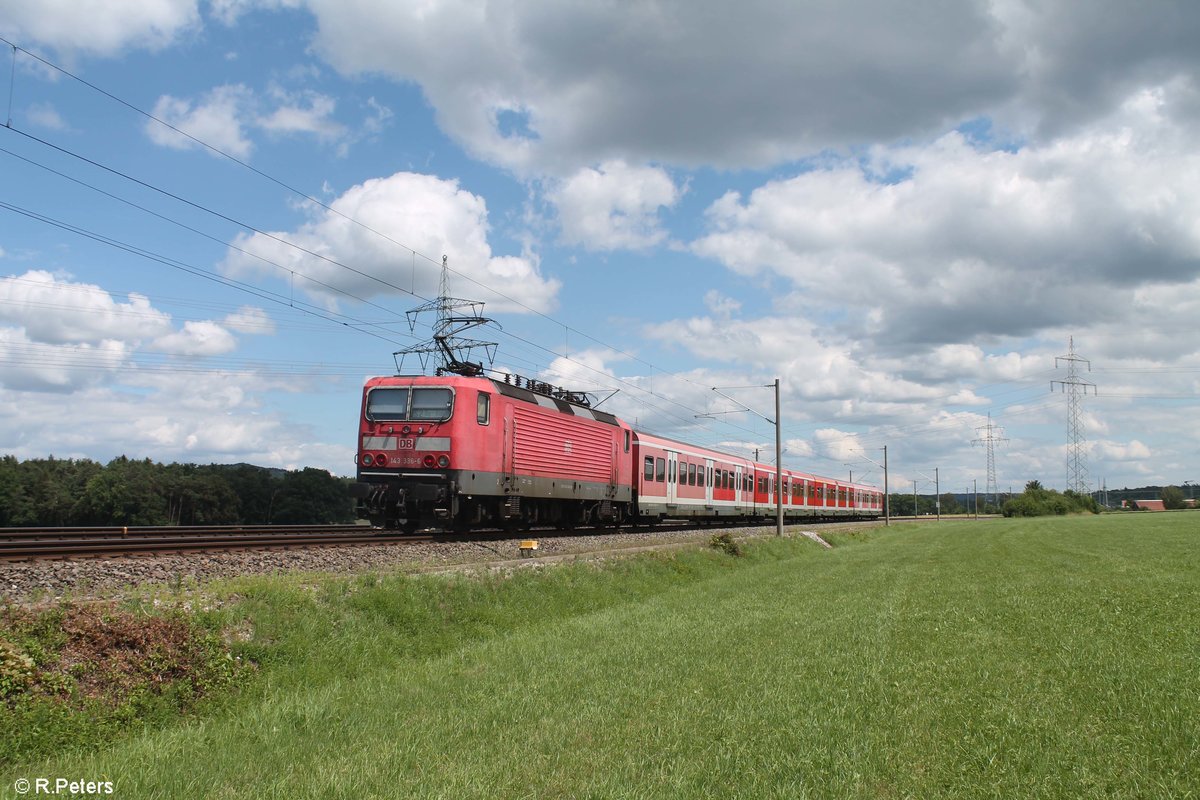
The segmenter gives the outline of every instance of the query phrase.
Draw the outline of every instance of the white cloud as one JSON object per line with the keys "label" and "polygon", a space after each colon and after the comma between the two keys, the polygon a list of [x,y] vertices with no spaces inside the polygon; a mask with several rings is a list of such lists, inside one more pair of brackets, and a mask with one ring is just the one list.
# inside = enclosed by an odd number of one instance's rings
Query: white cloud
{"label": "white cloud", "polygon": [[823,428],[815,431],[813,437],[815,441],[817,450],[828,458],[838,461],[853,463],[861,460],[866,450],[861,442],[857,432],[844,431],[834,428]]}
{"label": "white cloud", "polygon": [[772,165],[853,143],[927,137],[947,124],[992,113],[1010,128],[1064,129],[1103,115],[1132,91],[1197,71],[1200,12],[1177,4],[1140,5],[1110,2],[1089,8],[1088,25],[1080,24],[1077,4],[1062,2],[890,3],[866,0],[800,6],[766,2],[731,4],[706,0],[671,0],[650,4],[445,3],[306,0],[317,20],[316,51],[345,73],[383,74],[420,84],[443,129],[477,155],[524,173],[565,175],[583,165],[613,160],[735,167]]}
{"label": "white cloud", "polygon": [[[1044,145],[1030,145],[1016,152],[976,148],[960,134],[950,133],[930,145],[875,149],[868,163],[843,162],[763,185],[746,197],[730,192],[708,209],[710,232],[693,243],[695,253],[717,259],[738,273],[775,272],[792,282],[808,307],[847,305],[860,332],[894,345],[936,346],[974,341],[976,337],[1029,336],[1063,325],[1083,325],[1128,313],[1128,292],[1150,285],[1189,282],[1200,273],[1200,200],[1190,189],[1200,178],[1200,157],[1195,154],[1190,134],[1162,111],[1179,97],[1172,87],[1137,94],[1101,125]],[[900,177],[882,181],[881,173]]]}
{"label": "white cloud", "polygon": [[163,335],[170,330],[170,316],[151,307],[149,300],[141,295],[131,294],[127,303],[115,302],[108,292],[93,284],[74,283],[56,278],[46,271],[34,270],[21,275],[0,278],[0,321],[13,323],[23,328],[30,341],[55,345],[81,343],[95,344],[108,340],[133,341]]}
{"label": "white cloud", "polygon": [[1092,450],[1095,457],[1111,462],[1136,461],[1143,461],[1153,459],[1153,454],[1150,448],[1136,438],[1126,443],[1105,440],[1094,442]]}
{"label": "white cloud", "polygon": [[63,393],[71,393],[83,387],[111,380],[125,364],[130,353],[129,345],[120,341],[105,339],[93,342],[48,343],[31,339],[21,328],[0,327],[0,387],[21,391]]}
{"label": "white cloud", "polygon": [[273,334],[276,330],[275,324],[266,311],[260,308],[248,306],[242,306],[236,313],[229,315],[223,320],[223,324],[241,334]]}
{"label": "white cloud", "polygon": [[[263,96],[243,84],[228,84],[213,88],[198,99],[191,100],[165,95],[157,100],[153,114],[185,135],[152,120],[146,122],[145,130],[150,139],[157,144],[177,149],[203,148],[200,142],[241,159],[248,159],[255,147],[249,133],[258,130],[275,136],[310,135],[325,143],[349,140],[349,130],[334,118],[336,99],[311,90],[289,91],[275,84]],[[385,109],[374,107],[366,129],[377,133],[387,118]]]}
{"label": "white cloud", "polygon": [[680,193],[669,175],[662,168],[630,166],[620,160],[603,163],[598,169],[584,168],[552,189],[548,197],[557,207],[564,241],[570,244],[579,244],[593,250],[639,249],[662,243],[668,234],[659,226],[658,213],[660,208],[671,208],[678,201]]}
{"label": "white cloud", "polygon": [[[552,307],[559,283],[539,275],[536,262],[529,257],[495,256],[487,239],[490,229],[485,200],[458,187],[458,182],[412,173],[398,173],[386,178],[372,179],[351,188],[329,204],[334,211],[314,210],[309,221],[295,231],[272,234],[310,252],[305,252],[260,234],[239,236],[234,245],[297,273],[296,289],[333,303],[342,298],[337,291],[363,298],[415,294],[429,298],[437,295],[441,266],[413,256],[408,247],[422,253],[449,254],[451,292],[456,296],[488,301],[490,310],[521,311],[525,309],[483,287],[492,287],[535,310],[544,311]],[[223,262],[223,270],[234,275],[272,270],[259,260],[231,251]]]}
{"label": "white cloud", "polygon": [[[320,442],[309,426],[292,421],[278,411],[264,412],[257,409],[263,386],[257,375],[233,373],[158,373],[142,387],[114,386],[83,386],[70,396],[0,387],[0,440],[7,442],[4,452],[23,458],[45,457],[49,452],[61,457],[89,457],[104,461],[122,453],[135,458],[148,457],[166,462],[229,463],[245,462],[290,469],[308,466],[323,467],[338,475],[352,472],[353,447]],[[86,419],[86,424],[63,425],[63,419]]]}
{"label": "white cloud", "polygon": [[298,92],[288,92],[275,86],[270,93],[273,101],[278,104],[274,109],[256,119],[255,124],[264,130],[274,134],[307,133],[327,141],[338,139],[346,134],[345,127],[332,118],[337,104],[334,98],[309,90]]}
{"label": "white cloud", "polygon": [[862,363],[849,341],[839,340],[835,334],[802,317],[762,317],[750,320],[726,318],[698,317],[646,325],[646,334],[655,340],[681,347],[709,361],[724,361],[764,374],[778,373],[784,382],[787,396],[795,400],[831,402],[838,407],[824,409],[836,414],[860,413],[872,403],[903,403],[933,399],[941,395],[939,390],[908,381]]}
{"label": "white cloud", "polygon": [[723,319],[727,319],[736,314],[741,310],[742,306],[741,302],[729,297],[723,295],[716,290],[710,290],[705,293],[704,300],[705,306],[717,317]]}
{"label": "white cloud", "polygon": [[152,120],[147,121],[145,129],[151,140],[157,144],[177,149],[189,149],[202,147],[197,140],[240,159],[248,158],[254,146],[245,133],[243,120],[249,113],[254,101],[253,93],[246,85],[221,85],[207,93],[201,101],[194,102],[164,95],[156,103],[152,114],[187,135],[183,135]]}
{"label": "white cloud", "polygon": [[213,18],[225,25],[232,26],[244,15],[255,10],[276,10],[300,7],[300,0],[209,0],[209,12]]}
{"label": "white cloud", "polygon": [[150,344],[148,349],[173,355],[193,357],[198,356],[213,356],[228,353],[236,348],[237,342],[234,336],[226,329],[217,323],[209,321],[187,321],[181,329],[161,337]]}
{"label": "white cloud", "polygon": [[[117,302],[107,291],[93,284],[77,283],[41,270],[32,270],[22,275],[0,278],[0,324],[0,352],[0,386],[27,391],[75,392],[90,386],[129,378],[137,369],[136,357],[141,351],[161,352],[171,356],[197,357],[219,355],[234,350],[237,339],[221,324],[211,321],[186,321],[181,328],[175,328],[170,315],[153,307],[147,297],[130,293],[127,303]],[[234,318],[249,325],[257,309],[244,308]]]}
{"label": "white cloud", "polygon": [[26,116],[31,124],[50,130],[59,131],[68,131],[69,126],[54,106],[46,102],[40,102],[30,105],[26,112]]}
{"label": "white cloud", "polygon": [[5,0],[0,29],[6,36],[29,40],[63,51],[76,51],[112,56],[131,46],[158,49],[169,45],[185,32],[197,26],[199,19],[197,0]]}

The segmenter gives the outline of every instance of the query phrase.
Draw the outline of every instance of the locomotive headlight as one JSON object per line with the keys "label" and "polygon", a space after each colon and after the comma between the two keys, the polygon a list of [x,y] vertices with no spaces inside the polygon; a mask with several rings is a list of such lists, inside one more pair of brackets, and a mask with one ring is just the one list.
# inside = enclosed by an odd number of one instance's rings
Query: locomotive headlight
{"label": "locomotive headlight", "polygon": [[368,453],[369,454],[362,454],[361,461],[363,465],[369,467],[372,465],[373,461],[372,455]]}
{"label": "locomotive headlight", "polygon": [[448,456],[444,455],[438,456],[437,462],[439,467],[444,469],[449,467],[450,463]]}

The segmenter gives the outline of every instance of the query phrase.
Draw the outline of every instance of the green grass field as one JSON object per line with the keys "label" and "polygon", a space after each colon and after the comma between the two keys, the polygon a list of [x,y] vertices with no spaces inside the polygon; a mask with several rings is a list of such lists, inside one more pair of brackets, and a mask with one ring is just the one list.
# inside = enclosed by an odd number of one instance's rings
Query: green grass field
{"label": "green grass field", "polygon": [[114,797],[779,798],[825,797],[1180,798],[1200,796],[1200,517],[1199,513],[921,524],[830,536],[836,548],[828,552],[803,539],[758,542],[740,559],[714,551],[516,572],[506,576],[253,579],[220,587],[231,598],[209,614],[233,632],[234,650],[260,667],[237,697],[193,720],[128,736],[103,749],[5,769],[0,795],[15,798],[14,780],[40,777],[114,781]]}

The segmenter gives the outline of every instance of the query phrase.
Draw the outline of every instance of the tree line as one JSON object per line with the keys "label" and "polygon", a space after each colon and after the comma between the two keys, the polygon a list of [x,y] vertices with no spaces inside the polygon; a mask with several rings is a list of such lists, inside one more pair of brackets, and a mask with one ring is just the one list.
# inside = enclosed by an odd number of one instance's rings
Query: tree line
{"label": "tree line", "polygon": [[[1022,494],[1002,494],[992,503],[983,495],[962,497],[953,493],[947,493],[940,496],[941,505],[940,514],[947,515],[974,513],[976,501],[980,514],[1002,514],[1006,516],[1046,516],[1085,512],[1099,513],[1100,507],[1091,496],[1078,494],[1069,490],[1060,493],[1056,490],[1044,488],[1038,480],[1027,482]],[[894,493],[889,495],[891,515],[901,517],[914,515],[914,498],[912,494]],[[918,516],[934,515],[937,511],[934,495],[916,495],[915,511]]]}
{"label": "tree line", "polygon": [[32,459],[21,461],[8,454],[0,459],[0,526],[13,527],[192,525],[227,524],[312,524],[353,522],[355,516],[353,502],[348,493],[347,480],[315,468],[285,471],[244,464],[228,465],[164,464],[121,456],[103,464],[87,459]]}

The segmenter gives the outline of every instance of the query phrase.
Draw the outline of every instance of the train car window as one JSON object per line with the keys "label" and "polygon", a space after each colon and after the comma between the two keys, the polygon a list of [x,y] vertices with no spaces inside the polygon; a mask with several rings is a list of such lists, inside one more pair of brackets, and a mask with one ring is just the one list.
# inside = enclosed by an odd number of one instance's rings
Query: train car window
{"label": "train car window", "polygon": [[658,458],[656,462],[656,475],[655,480],[658,482],[664,482],[666,477],[666,460],[663,458]]}
{"label": "train car window", "polygon": [[427,388],[422,387],[413,389],[412,393],[410,415],[411,420],[445,421],[452,416],[453,394],[449,388]]}
{"label": "train car window", "polygon": [[687,481],[688,485],[696,485],[696,465],[692,463],[688,463],[688,479]]}
{"label": "train car window", "polygon": [[669,464],[669,474],[668,479],[670,483],[676,483],[676,462],[672,460]]}
{"label": "train car window", "polygon": [[652,481],[654,474],[654,456],[645,456],[644,461],[644,479],[647,481]]}
{"label": "train car window", "polygon": [[407,388],[376,388],[368,391],[367,400],[366,417],[370,420],[407,420],[409,391]]}
{"label": "train car window", "polygon": [[698,465],[697,470],[697,480],[696,482],[698,486],[702,487],[706,485],[705,478],[705,469],[704,465]]}
{"label": "train car window", "polygon": [[477,422],[481,425],[485,425],[489,424],[490,418],[490,394],[480,392],[478,396],[477,401]]}

